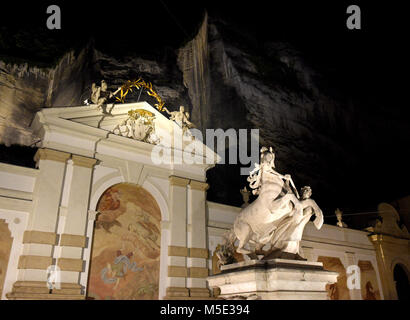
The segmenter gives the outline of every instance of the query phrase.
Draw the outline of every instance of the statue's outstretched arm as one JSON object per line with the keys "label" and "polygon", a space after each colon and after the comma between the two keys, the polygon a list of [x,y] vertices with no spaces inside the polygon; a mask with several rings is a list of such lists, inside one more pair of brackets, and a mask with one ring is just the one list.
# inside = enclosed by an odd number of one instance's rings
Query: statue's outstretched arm
{"label": "statue's outstretched arm", "polygon": [[164,105],[163,110],[166,111],[167,114],[172,115],[172,114]]}

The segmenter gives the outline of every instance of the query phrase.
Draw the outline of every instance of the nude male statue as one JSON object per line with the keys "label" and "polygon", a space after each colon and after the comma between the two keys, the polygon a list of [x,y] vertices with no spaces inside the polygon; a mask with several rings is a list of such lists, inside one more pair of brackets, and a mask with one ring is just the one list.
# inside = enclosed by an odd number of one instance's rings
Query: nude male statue
{"label": "nude male statue", "polygon": [[118,88],[114,93],[110,91],[106,90],[108,89],[107,83],[103,80],[101,82],[101,86],[96,86],[95,82],[92,84],[91,91],[92,91],[91,96],[91,101],[95,104],[97,104],[98,108],[102,108],[103,106],[107,101],[107,100],[111,98],[118,93],[121,89],[122,88]]}
{"label": "nude male statue", "polygon": [[189,120],[189,113],[185,111],[184,106],[180,106],[180,107],[179,111],[174,111],[170,112],[166,107],[162,108],[170,115],[170,120],[174,121],[181,127],[183,131],[183,136],[187,130],[191,128],[193,128],[196,126],[191,122]]}

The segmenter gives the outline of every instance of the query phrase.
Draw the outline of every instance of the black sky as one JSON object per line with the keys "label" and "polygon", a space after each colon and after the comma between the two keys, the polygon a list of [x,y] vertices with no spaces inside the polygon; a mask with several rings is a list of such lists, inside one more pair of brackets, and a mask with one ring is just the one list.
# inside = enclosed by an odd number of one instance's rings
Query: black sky
{"label": "black sky", "polygon": [[[371,1],[274,1],[181,1],[151,0],[149,1],[112,1],[108,2],[86,1],[57,1],[3,2],[1,6],[0,55],[7,55],[46,62],[67,48],[80,46],[91,37],[97,38],[97,44],[113,51],[128,50],[134,52],[160,52],[164,47],[176,48],[191,38],[197,30],[205,9],[209,12],[210,16],[219,16],[240,26],[255,39],[256,46],[269,40],[289,42],[299,48],[312,63],[359,97],[367,95],[379,100],[404,104],[397,96],[406,89],[406,83],[398,78],[408,66],[408,50],[406,44],[409,29],[404,4],[400,1],[379,2]],[[58,4],[62,12],[62,30],[47,30],[46,25],[46,7],[51,4]],[[362,12],[362,30],[347,30],[346,25],[346,8],[351,4],[358,4]]]}

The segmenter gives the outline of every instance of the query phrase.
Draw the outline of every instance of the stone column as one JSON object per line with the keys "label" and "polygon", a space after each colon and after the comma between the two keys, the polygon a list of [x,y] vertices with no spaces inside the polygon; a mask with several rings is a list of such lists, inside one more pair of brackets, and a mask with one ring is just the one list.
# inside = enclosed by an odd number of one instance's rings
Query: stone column
{"label": "stone column", "polygon": [[172,176],[169,177],[170,185],[169,199],[170,213],[170,245],[168,249],[168,274],[166,294],[166,298],[186,297],[190,296],[187,287],[187,278],[188,274],[187,263],[188,250],[187,245],[187,186],[190,180],[180,177]]}
{"label": "stone column", "polygon": [[[83,254],[83,249],[86,247],[87,239],[86,233],[88,220],[87,219],[93,167],[97,160],[95,159],[74,155],[72,156],[73,166],[72,175],[69,192],[69,196],[67,208],[59,244],[60,252],[56,255],[58,256],[57,265],[62,272],[62,282],[67,283],[77,284],[76,287],[81,288],[79,282],[79,274],[84,271],[85,264],[82,258]],[[58,293],[63,293],[65,289],[61,289]]]}
{"label": "stone column", "polygon": [[207,247],[206,220],[206,191],[209,186],[207,183],[193,180],[191,180],[189,185],[188,212],[190,224],[189,241],[188,273],[189,277],[187,282],[191,298],[192,297],[209,297],[210,293],[207,287],[207,283],[206,279],[209,275],[207,261],[209,255]]}
{"label": "stone column", "polygon": [[385,300],[397,300],[397,295],[394,282],[394,278],[392,273],[389,267],[389,261],[391,264],[391,260],[388,255],[385,249],[384,244],[385,239],[383,235],[379,234],[369,235],[368,238],[373,244],[375,248],[376,252],[376,256],[380,278],[382,286],[383,294]]}
{"label": "stone column", "polygon": [[53,256],[53,249],[56,244],[57,238],[56,232],[60,202],[63,186],[66,166],[66,162],[69,158],[70,154],[49,149],[39,149],[34,158],[39,169],[39,173],[36,179],[33,197],[33,209],[29,216],[28,221],[27,229],[24,233],[23,242],[23,252],[19,259],[18,268],[18,280],[13,286],[13,291],[6,296],[10,299],[22,299],[26,298],[41,299],[44,294],[48,294],[49,290],[46,283],[47,279],[47,268],[55,263]]}

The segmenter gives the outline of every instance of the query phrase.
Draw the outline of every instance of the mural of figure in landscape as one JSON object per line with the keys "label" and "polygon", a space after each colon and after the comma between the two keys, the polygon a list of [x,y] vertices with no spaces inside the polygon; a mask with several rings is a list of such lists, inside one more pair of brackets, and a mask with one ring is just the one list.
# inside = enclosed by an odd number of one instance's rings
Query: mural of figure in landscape
{"label": "mural of figure in landscape", "polygon": [[88,290],[87,295],[89,299],[100,299],[109,300],[114,299],[129,300],[158,299],[160,255],[160,227],[161,215],[159,207],[152,195],[141,187],[131,184],[122,183],[111,187],[102,195],[97,206],[98,213],[95,225],[91,257]]}
{"label": "mural of figure in landscape", "polygon": [[349,290],[347,287],[347,278],[346,271],[342,263],[339,258],[335,257],[330,257],[318,256],[318,261],[323,263],[324,270],[334,271],[339,273],[336,284],[329,284],[325,287],[328,292],[329,299],[334,300],[350,300],[350,295]]}
{"label": "mural of figure in landscape", "polygon": [[381,299],[378,285],[376,272],[371,262],[369,261],[363,261],[361,260],[357,263],[360,269],[361,281],[361,292],[363,300],[379,300]]}
{"label": "mural of figure in landscape", "polygon": [[11,232],[10,232],[7,224],[4,220],[0,220],[0,296],[1,296],[5,279],[8,263],[13,239],[11,236]]}

